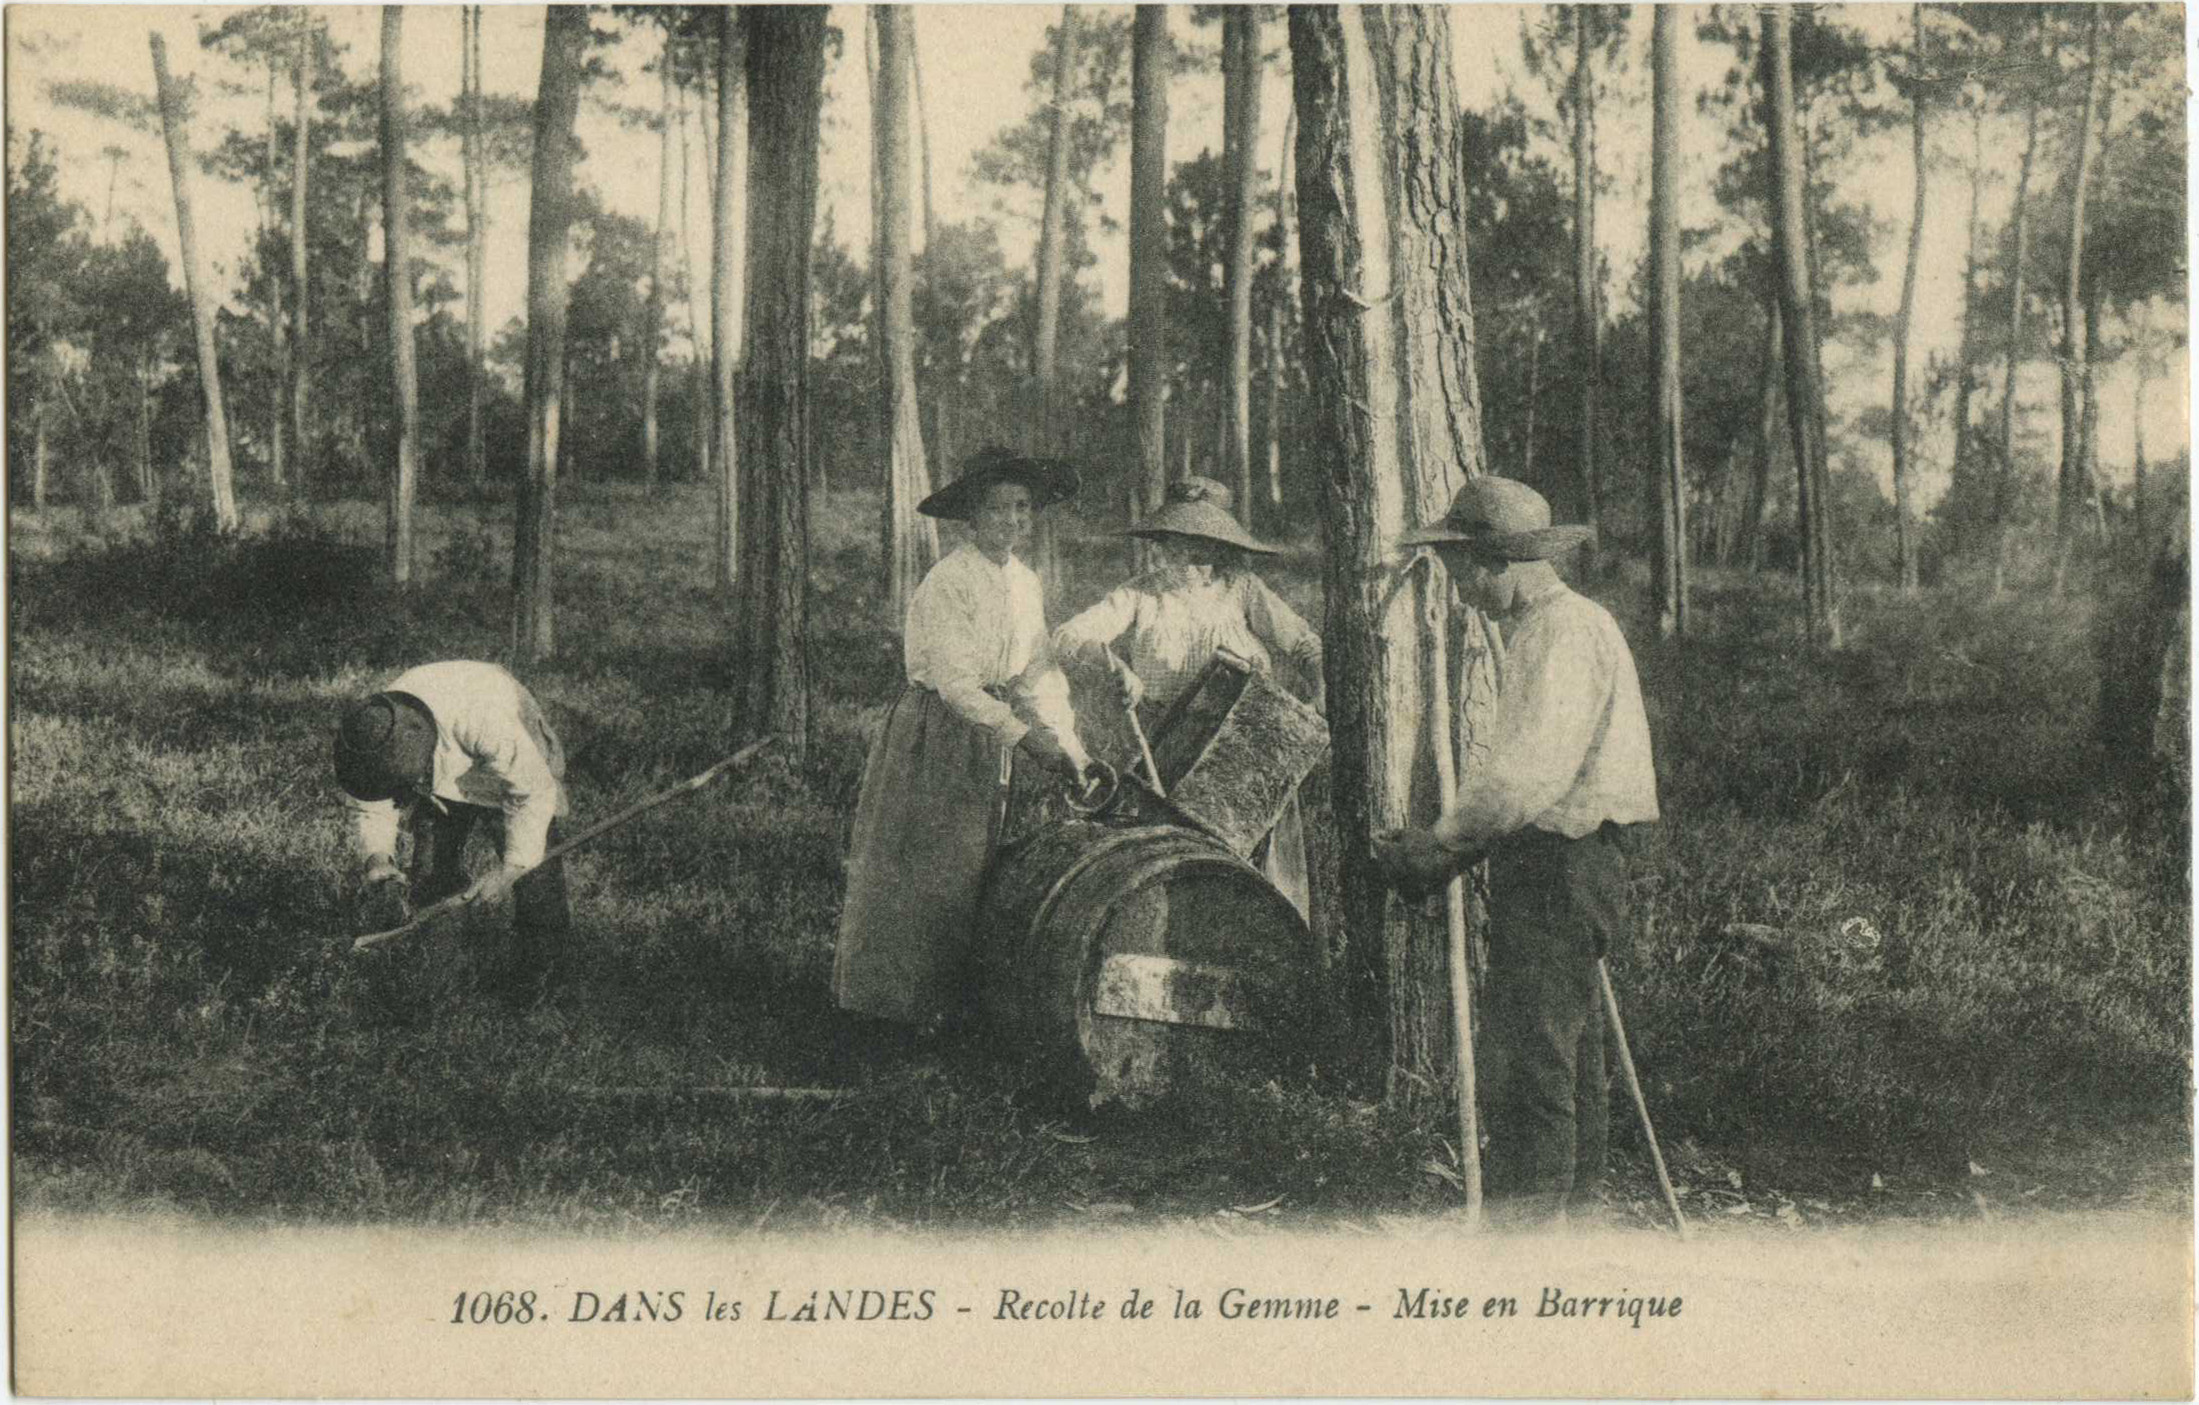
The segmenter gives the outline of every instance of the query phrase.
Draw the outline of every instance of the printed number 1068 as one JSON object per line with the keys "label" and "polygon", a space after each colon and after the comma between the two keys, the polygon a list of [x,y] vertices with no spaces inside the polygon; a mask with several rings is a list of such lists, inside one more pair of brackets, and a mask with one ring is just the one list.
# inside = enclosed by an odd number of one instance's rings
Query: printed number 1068
{"label": "printed number 1068", "polygon": [[449,1320],[454,1324],[529,1324],[537,1317],[536,1295],[533,1290],[518,1291],[505,1290],[498,1292],[460,1292],[455,1299],[453,1317]]}

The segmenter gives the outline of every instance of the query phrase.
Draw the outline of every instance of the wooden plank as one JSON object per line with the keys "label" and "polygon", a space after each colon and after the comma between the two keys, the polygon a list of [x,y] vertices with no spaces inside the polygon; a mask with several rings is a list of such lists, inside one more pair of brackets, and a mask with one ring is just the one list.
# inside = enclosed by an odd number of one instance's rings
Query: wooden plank
{"label": "wooden plank", "polygon": [[1236,969],[1147,954],[1117,953],[1102,959],[1093,1005],[1094,1014],[1144,1021],[1253,1032],[1265,1029],[1274,994],[1266,983]]}

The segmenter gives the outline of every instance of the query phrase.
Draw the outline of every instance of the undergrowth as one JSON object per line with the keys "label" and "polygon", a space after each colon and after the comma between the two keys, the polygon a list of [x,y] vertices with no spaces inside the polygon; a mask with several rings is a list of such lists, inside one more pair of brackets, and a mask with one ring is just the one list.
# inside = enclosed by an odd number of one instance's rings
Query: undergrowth
{"label": "undergrowth", "polygon": [[[1406,1211],[1449,1203],[1447,1112],[1377,1108],[1333,1083],[1214,1092],[1092,1123],[1038,1097],[1027,1067],[977,1040],[924,1049],[841,1018],[826,994],[848,823],[865,753],[893,691],[899,649],[878,608],[869,499],[845,494],[819,512],[813,539],[813,746],[632,823],[570,861],[578,927],[573,977],[553,1001],[517,1016],[481,1000],[471,977],[496,935],[456,924],[364,962],[346,955],[343,835],[327,770],[328,731],[339,703],[421,659],[504,656],[510,508],[466,503],[424,514],[420,578],[402,590],[379,583],[379,516],[360,503],[278,518],[239,538],[188,526],[92,544],[18,537],[11,555],[11,1030],[17,1187],[26,1204],[405,1221],[535,1220],[613,1230],[713,1221],[885,1226],[1037,1224],[1086,1215],[1197,1216],[1275,1203],[1311,1215]],[[1665,817],[1638,858],[1636,940],[1612,956],[1639,1064],[1677,1166],[1739,1166],[1832,1194],[1886,1175],[1944,1177],[2031,1140],[2137,1126],[2182,1142],[2191,1044],[2188,886],[2178,832],[2135,807],[2093,724],[2098,626],[2079,605],[1850,596],[1851,645],[1831,654],[1800,645],[1789,582],[1700,581],[1698,637],[1658,645],[1633,626],[1631,589],[1599,590],[1630,625],[1652,713]],[[707,502],[591,487],[561,511],[557,660],[529,677],[567,742],[576,819],[598,817],[696,771],[728,750],[724,604],[707,578]],[[710,1087],[844,1088],[838,1100],[711,1100]],[[1275,584],[1311,611],[1319,581],[1293,556]],[[1309,830],[1326,826],[1324,779],[1307,791]],[[1098,573],[1073,583],[1072,602],[1105,587]]]}

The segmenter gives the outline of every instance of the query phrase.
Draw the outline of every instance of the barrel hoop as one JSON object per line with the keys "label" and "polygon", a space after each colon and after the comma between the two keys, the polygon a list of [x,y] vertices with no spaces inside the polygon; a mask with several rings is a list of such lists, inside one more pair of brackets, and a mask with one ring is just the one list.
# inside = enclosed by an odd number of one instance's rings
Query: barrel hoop
{"label": "barrel hoop", "polygon": [[1141,841],[1151,835],[1168,833],[1174,826],[1141,826],[1115,831],[1105,840],[1081,852],[1054,881],[1033,910],[1026,926],[1028,933],[1043,930],[1061,896],[1071,883],[1100,859],[1130,844]]}
{"label": "barrel hoop", "polygon": [[[1105,959],[1095,940],[1097,932],[1114,914],[1121,901],[1141,891],[1149,881],[1165,874],[1216,870],[1259,877],[1258,871],[1226,850],[1202,847],[1206,852],[1159,854],[1145,861],[1125,875],[1112,900],[1100,906],[1086,924],[1075,934],[1080,945],[1090,949],[1077,974],[1077,984],[1073,994],[1074,1007],[1081,1011],[1089,1007],[1090,986]],[[1295,919],[1295,910],[1277,893],[1283,908]]]}

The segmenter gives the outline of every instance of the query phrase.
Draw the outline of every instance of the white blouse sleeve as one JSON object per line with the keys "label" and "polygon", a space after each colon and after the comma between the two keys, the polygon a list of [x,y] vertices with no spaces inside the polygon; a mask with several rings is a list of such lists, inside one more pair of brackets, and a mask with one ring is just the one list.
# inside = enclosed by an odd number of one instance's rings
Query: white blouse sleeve
{"label": "white blouse sleeve", "polygon": [[909,605],[904,635],[908,680],[930,687],[958,714],[973,725],[993,729],[1004,748],[1018,744],[1029,727],[1008,704],[985,691],[989,644],[999,626],[988,629],[969,593],[962,586],[949,559],[934,568],[920,584]]}

